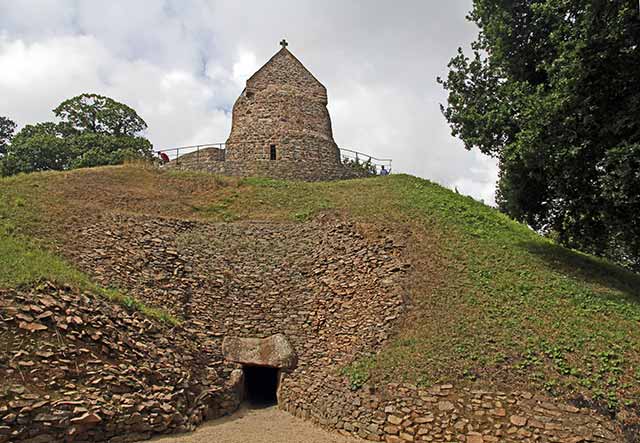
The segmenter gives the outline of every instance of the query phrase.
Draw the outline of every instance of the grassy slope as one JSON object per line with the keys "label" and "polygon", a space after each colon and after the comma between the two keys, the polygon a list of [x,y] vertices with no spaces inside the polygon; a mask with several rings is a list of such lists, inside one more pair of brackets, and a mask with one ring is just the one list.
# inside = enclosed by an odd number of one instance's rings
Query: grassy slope
{"label": "grassy slope", "polygon": [[415,380],[432,381],[449,377],[453,374],[470,379],[481,378],[509,384],[532,384],[554,393],[585,392],[614,408],[621,402],[631,407],[639,395],[640,373],[640,277],[597,259],[559,247],[492,209],[423,181],[404,177],[393,184],[397,194],[402,195],[403,211],[440,233],[440,256],[435,260],[448,270],[430,297],[422,293],[418,282],[413,294],[417,307],[413,324],[404,328],[395,344],[384,352],[379,362],[387,372],[401,370]]}
{"label": "grassy slope", "polygon": [[41,200],[50,200],[48,189],[51,185],[50,179],[59,178],[59,174],[51,173],[43,173],[7,178],[0,178],[0,288],[12,288],[37,284],[44,281],[52,281],[91,291],[132,309],[138,310],[150,316],[171,324],[176,324],[178,320],[162,310],[149,307],[132,297],[122,293],[114,288],[103,288],[92,282],[88,276],[79,271],[53,252],[53,244],[47,235],[43,235],[47,230],[50,219],[43,214],[43,206]]}
{"label": "grassy slope", "polygon": [[421,179],[400,175],[382,178],[329,183],[301,183],[259,179],[235,180],[194,173],[159,173],[153,170],[127,167],[88,170],[59,174],[40,174],[0,180],[0,262],[7,252],[23,262],[18,266],[0,267],[0,285],[24,283],[43,277],[75,282],[86,279],[25,235],[32,234],[43,240],[54,238],[52,225],[89,212],[113,210],[226,221],[249,219],[303,221],[319,211],[328,210],[346,214],[364,224],[387,227],[410,236],[407,250],[414,269],[406,285],[414,307],[393,341],[376,357],[362,359],[347,370],[357,385],[368,377],[390,380],[403,380],[425,385],[440,381],[470,382],[547,390],[554,395],[587,395],[606,407],[636,407],[640,392],[640,277],[607,263],[557,246],[490,208]]}

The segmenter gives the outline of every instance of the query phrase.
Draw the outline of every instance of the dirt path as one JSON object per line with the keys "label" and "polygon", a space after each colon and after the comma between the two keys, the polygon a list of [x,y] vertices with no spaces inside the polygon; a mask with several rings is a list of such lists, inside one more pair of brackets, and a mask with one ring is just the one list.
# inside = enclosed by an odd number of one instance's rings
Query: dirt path
{"label": "dirt path", "polygon": [[232,416],[204,424],[193,433],[169,437],[163,437],[151,441],[159,443],[244,443],[248,442],[257,443],[357,443],[362,440],[352,439],[333,434],[280,410],[276,407],[260,409],[243,409]]}

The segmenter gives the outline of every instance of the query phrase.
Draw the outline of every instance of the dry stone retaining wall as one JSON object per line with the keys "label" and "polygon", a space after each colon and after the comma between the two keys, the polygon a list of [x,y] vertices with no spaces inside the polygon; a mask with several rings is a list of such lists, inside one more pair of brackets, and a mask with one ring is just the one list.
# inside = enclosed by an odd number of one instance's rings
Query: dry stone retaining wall
{"label": "dry stone retaining wall", "polygon": [[[401,283],[408,268],[402,257],[404,239],[383,230],[365,237],[357,226],[323,216],[310,223],[208,223],[111,214],[78,229],[66,244],[68,257],[99,281],[118,285],[148,304],[165,308],[185,319],[172,344],[145,331],[142,339],[128,340],[126,335],[118,335],[126,359],[142,361],[138,355],[164,355],[164,348],[185,349],[181,354],[174,351],[157,364],[166,366],[167,375],[191,367],[187,385],[169,383],[151,377],[144,364],[124,370],[113,365],[117,385],[100,382],[101,372],[90,372],[88,391],[66,387],[73,401],[82,401],[83,410],[67,409],[57,421],[36,422],[36,416],[17,403],[1,420],[0,437],[17,430],[13,420],[19,420],[20,429],[33,429],[28,438],[67,433],[72,420],[96,411],[102,421],[92,434],[96,441],[127,433],[146,436],[152,433],[186,430],[205,419],[233,410],[238,400],[238,364],[223,361],[222,342],[225,336],[261,338],[283,333],[293,346],[298,357],[297,367],[282,372],[279,399],[282,409],[331,429],[375,441],[400,442],[410,441],[506,442],[529,441],[569,443],[622,441],[617,430],[607,420],[592,413],[523,392],[506,393],[474,390],[464,386],[439,385],[424,390],[410,385],[367,386],[354,391],[340,370],[357,359],[380,349],[407,307]],[[142,318],[138,318],[128,330],[134,338]],[[123,398],[129,407],[110,413]],[[81,316],[85,323],[97,320],[87,313]],[[123,323],[117,323],[109,331],[117,331]],[[53,367],[66,366],[59,358]],[[125,393],[114,386],[129,386]],[[31,404],[48,399],[31,398]],[[181,418],[172,421],[176,411]],[[133,380],[148,380],[139,385]]]}
{"label": "dry stone retaining wall", "polygon": [[[268,177],[289,180],[322,181],[361,178],[368,176],[366,171],[351,168],[331,162],[325,163],[315,160],[313,156],[294,161],[288,160],[280,160],[276,161],[264,160],[246,161],[218,160],[210,157],[202,150],[199,157],[194,154],[188,154],[163,166],[164,169],[173,169],[189,171],[201,171],[230,176],[241,177]],[[308,168],[304,165],[313,165]]]}
{"label": "dry stone retaining wall", "polygon": [[185,432],[193,429],[205,419],[220,417],[236,409],[240,399],[230,379],[222,377],[210,360],[218,360],[205,345],[192,341],[192,331],[179,327],[171,328],[94,295],[49,284],[29,290],[0,290],[0,341],[3,347],[0,358],[0,443],[15,442],[44,443],[56,442],[107,441],[114,443],[137,441],[159,433]]}
{"label": "dry stone retaining wall", "polygon": [[543,396],[535,396],[528,392],[497,392],[466,388],[456,388],[452,385],[437,385],[423,390],[411,385],[391,384],[377,388],[367,386],[357,391],[350,391],[339,377],[313,383],[305,389],[304,384],[286,390],[289,394],[283,399],[281,407],[300,418],[311,420],[325,427],[368,440],[401,443],[418,441],[439,442],[494,443],[501,442],[548,442],[567,443],[590,442],[623,442],[619,429],[606,418],[595,415],[592,411],[554,402]]}

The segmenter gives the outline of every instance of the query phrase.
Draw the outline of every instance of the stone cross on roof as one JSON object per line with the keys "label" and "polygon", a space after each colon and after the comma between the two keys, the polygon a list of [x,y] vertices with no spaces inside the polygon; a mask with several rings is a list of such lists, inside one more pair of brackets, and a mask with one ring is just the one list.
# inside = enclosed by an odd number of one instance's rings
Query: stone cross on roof
{"label": "stone cross on roof", "polygon": [[288,45],[288,41],[287,43],[286,39],[283,39],[280,43],[280,45],[284,48],[286,48]]}

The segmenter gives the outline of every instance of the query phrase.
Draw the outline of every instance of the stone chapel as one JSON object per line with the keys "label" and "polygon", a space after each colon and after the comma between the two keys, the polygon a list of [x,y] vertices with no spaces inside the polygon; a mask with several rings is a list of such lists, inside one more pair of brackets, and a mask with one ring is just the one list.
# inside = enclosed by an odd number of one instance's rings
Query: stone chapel
{"label": "stone chapel", "polygon": [[247,80],[246,87],[236,102],[233,108],[231,133],[226,144],[226,161],[265,163],[271,175],[314,180],[340,178],[344,174],[340,158],[340,152],[333,138],[330,116],[327,107],[327,90],[287,48],[287,43],[283,40],[281,49],[263,66]]}
{"label": "stone chapel", "polygon": [[[361,174],[352,168],[345,167],[342,163],[339,149],[333,138],[331,121],[327,107],[328,101],[326,89],[287,48],[288,44],[284,39],[281,43],[282,48],[263,66],[248,79],[245,88],[235,103],[232,112],[232,128],[224,151],[213,148],[198,153],[199,169],[235,176],[264,176],[277,178],[316,181],[352,178]],[[179,158],[180,167],[186,168],[196,159],[192,153]]]}

